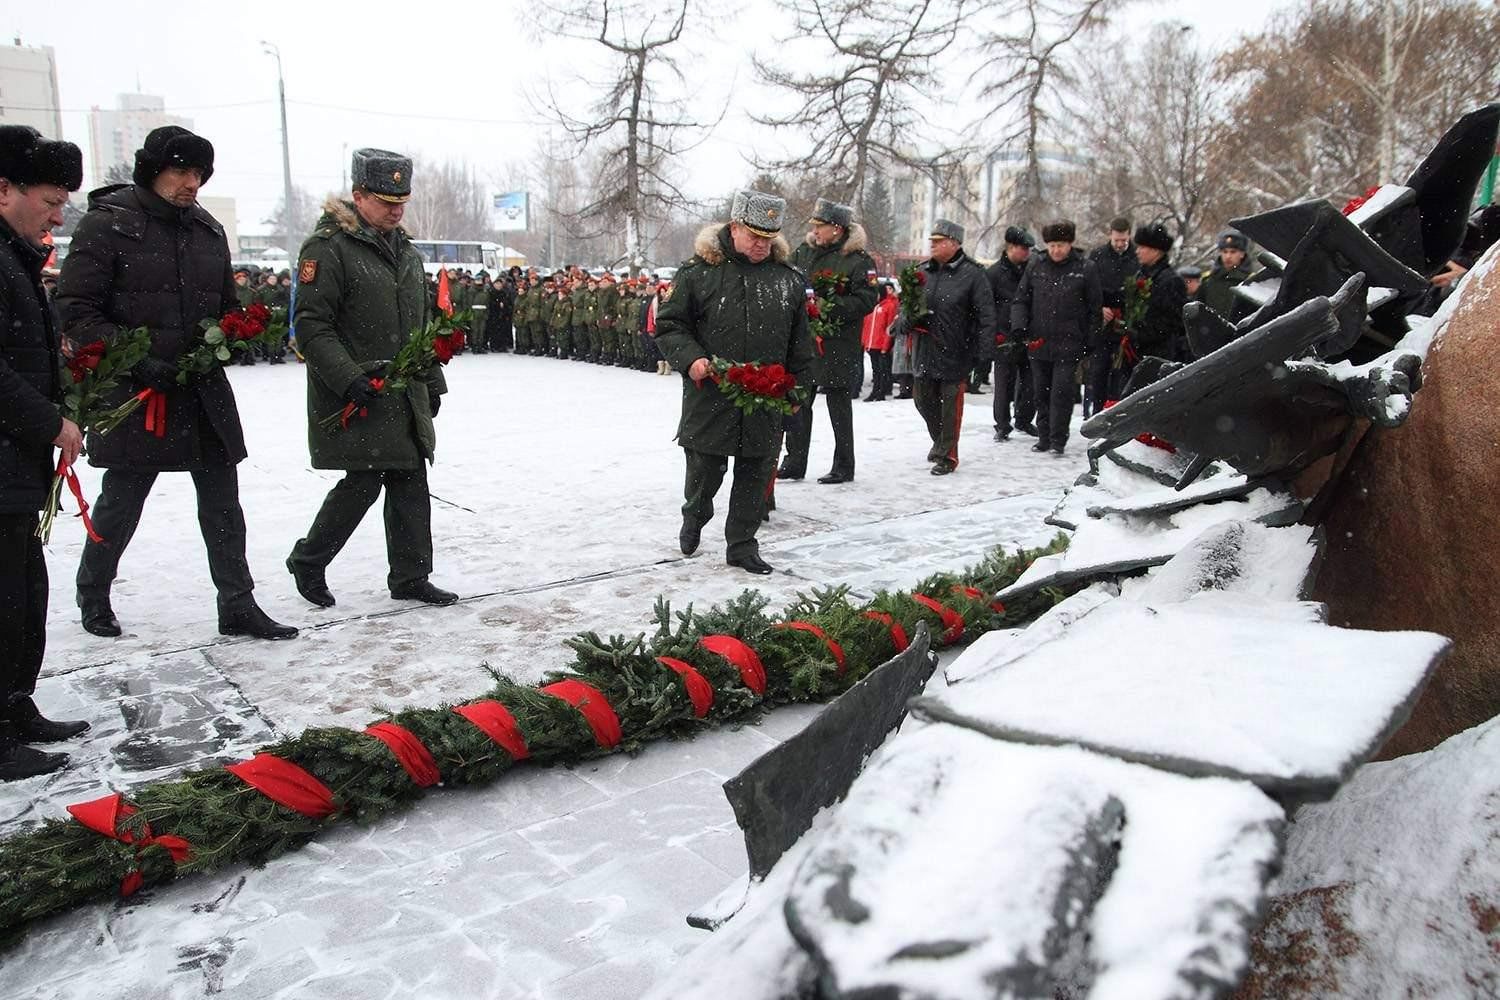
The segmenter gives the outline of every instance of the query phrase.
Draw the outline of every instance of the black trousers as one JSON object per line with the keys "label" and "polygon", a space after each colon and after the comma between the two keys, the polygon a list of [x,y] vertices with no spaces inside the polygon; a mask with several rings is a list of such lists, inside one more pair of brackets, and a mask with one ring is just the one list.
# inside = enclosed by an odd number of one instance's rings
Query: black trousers
{"label": "black trousers", "polygon": [[0,717],[8,716],[14,702],[33,695],[45,651],[45,631],[49,592],[49,583],[42,542],[35,536],[39,517],[34,513],[0,515]]}
{"label": "black trousers", "polygon": [[[849,390],[815,389],[815,396],[820,393],[827,410],[834,437],[834,455],[830,471],[852,479],[855,471],[852,398]],[[786,435],[786,458],[783,465],[789,476],[805,476],[813,423],[813,402],[811,398],[798,412],[785,419]]]}
{"label": "black trousers", "polygon": [[867,351],[870,358],[872,377],[871,399],[884,399],[888,397],[892,389],[892,364],[890,350],[882,351],[872,349]]}
{"label": "black trousers", "polygon": [[[758,544],[755,537],[761,523],[776,459],[775,453],[763,456],[735,456],[733,476],[725,525],[726,557],[735,558],[758,553]],[[713,518],[713,502],[728,468],[729,456],[706,453],[685,448],[686,472],[682,512],[684,520],[701,527]]]}
{"label": "black trousers", "polygon": [[414,469],[351,471],[329,491],[306,536],[294,545],[289,561],[301,567],[321,573],[341,551],[379,495],[385,490],[384,521],[389,569],[387,586],[391,589],[427,580],[433,568],[430,499],[425,464]]}
{"label": "black trousers", "polygon": [[1056,360],[1044,361],[1033,358],[1030,363],[1037,410],[1036,421],[1039,442],[1055,450],[1063,449],[1068,439],[1074,398],[1074,376],[1078,362],[1077,356],[1067,356]]}
{"label": "black trousers", "polygon": [[[210,576],[216,588],[218,610],[221,616],[241,611],[253,605],[253,582],[246,558],[246,525],[238,497],[237,469],[231,464],[190,471],[197,495],[198,522],[207,553]],[[86,541],[76,577],[78,605],[107,601],[121,560],[137,528],[146,499],[156,479],[157,472],[115,468],[104,470],[100,495],[93,512],[94,525],[103,542]],[[163,552],[159,557],[168,564],[177,555]]]}
{"label": "black trousers", "polygon": [[[1009,433],[1016,426],[1031,424],[1034,420],[1036,409],[1033,396],[1031,375],[1029,362],[1023,358],[1018,362],[1010,352],[1003,349],[993,364],[993,416],[996,430]],[[1014,425],[1011,416],[1012,401],[1014,405]]]}
{"label": "black trousers", "polygon": [[961,428],[964,396],[968,385],[963,380],[951,382],[917,376],[913,385],[913,401],[927,428],[932,444],[927,459],[932,462],[945,461],[956,467],[959,461],[957,447]]}

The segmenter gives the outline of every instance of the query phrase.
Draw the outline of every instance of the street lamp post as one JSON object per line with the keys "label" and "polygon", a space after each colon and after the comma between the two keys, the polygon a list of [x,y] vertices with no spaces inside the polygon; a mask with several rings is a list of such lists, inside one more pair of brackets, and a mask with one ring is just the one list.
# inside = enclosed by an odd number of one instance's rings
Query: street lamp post
{"label": "street lamp post", "polygon": [[283,218],[287,238],[286,242],[290,243],[300,237],[300,221],[297,217],[297,207],[294,201],[290,167],[289,140],[284,79],[281,59],[278,46],[263,39],[260,43],[264,52],[275,57],[277,65],[282,142],[284,193]]}

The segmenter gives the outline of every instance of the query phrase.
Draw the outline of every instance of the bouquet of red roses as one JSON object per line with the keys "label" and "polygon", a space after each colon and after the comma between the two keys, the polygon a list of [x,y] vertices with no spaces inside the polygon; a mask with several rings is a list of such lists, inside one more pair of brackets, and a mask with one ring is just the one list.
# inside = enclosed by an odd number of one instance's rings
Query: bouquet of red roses
{"label": "bouquet of red roses", "polygon": [[1152,280],[1144,277],[1127,277],[1125,280],[1122,322],[1126,329],[1119,342],[1112,364],[1115,369],[1119,369],[1135,362],[1139,356],[1133,341],[1133,334],[1146,316],[1152,289]]}
{"label": "bouquet of red roses", "polygon": [[919,264],[914,263],[902,269],[899,276],[900,291],[897,296],[901,312],[910,327],[922,325],[926,320],[930,312],[926,291],[927,277],[926,270]]}
{"label": "bouquet of red roses", "polygon": [[206,373],[230,361],[233,355],[261,346],[278,350],[286,335],[285,321],[274,316],[271,309],[261,303],[253,303],[243,308],[231,311],[217,320],[207,319],[201,321],[202,334],[200,343],[179,358],[177,382],[186,386],[194,375]]}
{"label": "bouquet of red roses", "polygon": [[798,387],[795,378],[780,364],[736,363],[715,356],[711,361],[709,377],[715,382],[722,393],[747,415],[761,409],[785,415],[802,402],[803,391]]}
{"label": "bouquet of red roses", "polygon": [[[106,435],[139,406],[142,398],[139,394],[113,408],[105,408],[104,402],[134,366],[148,355],[151,344],[149,331],[143,326],[120,334],[107,343],[102,340],[76,347],[64,341],[65,396],[61,409],[63,416],[84,428]],[[99,540],[92,527],[77,477],[68,463],[60,460],[48,493],[36,535],[47,543],[60,506],[62,489],[65,482],[74,496],[90,537]]]}
{"label": "bouquet of red roses", "polygon": [[809,326],[819,354],[823,354],[823,340],[837,335],[840,326],[833,317],[837,306],[836,296],[847,295],[849,291],[849,277],[845,274],[826,268],[813,272],[808,304]]}
{"label": "bouquet of red roses", "polygon": [[[371,379],[371,385],[378,392],[404,390],[413,378],[421,375],[435,363],[445,365],[464,347],[465,337],[460,324],[467,321],[469,315],[466,311],[451,317],[440,312],[424,326],[414,331],[386,368],[383,376]],[[351,402],[319,421],[319,426],[330,431],[347,428],[351,418],[367,416],[368,410]]]}

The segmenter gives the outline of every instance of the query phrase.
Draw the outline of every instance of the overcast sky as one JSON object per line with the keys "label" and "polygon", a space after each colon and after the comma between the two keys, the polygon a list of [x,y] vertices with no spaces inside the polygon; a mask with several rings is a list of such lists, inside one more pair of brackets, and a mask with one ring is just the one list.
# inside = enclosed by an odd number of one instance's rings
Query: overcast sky
{"label": "overcast sky", "polygon": [[[216,172],[204,194],[235,197],[241,231],[253,230],[281,198],[282,181],[275,59],[261,51],[263,38],[279,46],[286,81],[294,182],[316,195],[342,187],[350,149],[366,145],[469,161],[479,176],[500,179],[507,161],[529,161],[550,130],[525,96],[549,76],[565,99],[576,99],[594,47],[541,37],[524,26],[546,2],[457,4],[264,2],[241,4],[149,5],[95,0],[49,3],[6,3],[6,26],[27,45],[50,45],[56,50],[65,137],[87,148],[87,109],[114,106],[117,93],[137,91],[164,96],[168,111],[188,117],[216,145]],[[696,102],[709,114],[729,104],[724,122],[684,163],[686,190],[700,197],[717,196],[749,178],[745,144],[770,141],[747,123],[746,109],[768,99],[753,86],[749,52],[774,53],[786,29],[771,0],[747,0],[737,14],[712,18],[712,36],[699,36],[685,52],[683,67]],[[1290,0],[1218,4],[1167,0],[1139,5],[1121,19],[1133,37],[1160,19],[1192,22],[1206,43],[1220,48],[1257,29]]]}

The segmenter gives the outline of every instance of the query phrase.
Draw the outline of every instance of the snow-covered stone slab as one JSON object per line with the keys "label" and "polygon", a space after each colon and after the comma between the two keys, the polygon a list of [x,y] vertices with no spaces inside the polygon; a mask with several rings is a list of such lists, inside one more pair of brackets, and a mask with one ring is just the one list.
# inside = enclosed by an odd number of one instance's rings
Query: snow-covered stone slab
{"label": "snow-covered stone slab", "polygon": [[1040,760],[1020,761],[990,740],[949,727],[930,727],[900,739],[865,773],[799,868],[785,906],[787,925],[819,969],[821,996],[925,996],[929,997],[1048,996],[1112,857],[1124,810],[1105,782],[1079,770],[1048,767]]}
{"label": "snow-covered stone slab", "polygon": [[1063,497],[1046,519],[1046,523],[1074,531],[1087,519],[1089,507],[1117,503],[1136,494],[1159,488],[1159,479],[1133,471],[1113,462],[1101,464],[1097,472],[1085,472],[1073,486],[1067,488]]}
{"label": "snow-covered stone slab", "polygon": [[1500,718],[1449,738],[1433,750],[1363,767],[1326,803],[1303,807],[1289,831],[1284,869],[1271,887],[1272,898],[1251,975],[1241,995],[1246,1000],[1312,1000],[1335,994],[1350,997],[1500,997],[1500,751]]}
{"label": "snow-covered stone slab", "polygon": [[1162,565],[1210,526],[1232,520],[1252,520],[1283,524],[1300,516],[1301,503],[1287,495],[1259,487],[1240,500],[1198,505],[1163,516],[1108,515],[1090,519],[1078,527],[1065,551],[1037,559],[1014,583],[996,595],[1002,603],[1042,589]]}
{"label": "snow-covered stone slab", "polygon": [[1252,480],[1240,473],[1229,472],[1200,478],[1181,490],[1160,487],[1142,491],[1116,501],[1096,503],[1086,508],[1088,516],[1098,518],[1110,514],[1154,515],[1167,514],[1196,504],[1241,498],[1262,485],[1277,491],[1272,484]]}
{"label": "snow-covered stone slab", "polygon": [[1027,655],[1045,643],[1053,641],[1069,628],[1099,607],[1119,596],[1121,590],[1111,583],[1098,583],[1066,598],[1023,629],[998,630],[986,633],[961,652],[943,671],[949,684],[961,683],[1013,662]]}
{"label": "snow-covered stone slab", "polygon": [[1126,600],[1112,601],[1024,659],[944,694],[916,699],[911,710],[918,716],[963,725],[997,737],[1025,743],[1072,744],[1191,776],[1216,775],[1247,779],[1277,796],[1305,800],[1325,798],[1401,724],[1450,640],[1424,632],[1372,632],[1335,628],[1310,620],[1318,606],[1287,605],[1234,594],[1208,592],[1179,603],[1148,605]]}
{"label": "snow-covered stone slab", "polygon": [[1299,601],[1308,598],[1322,552],[1322,534],[1306,524],[1275,528],[1249,521],[1232,521],[1208,529],[1164,565],[1149,572],[1145,577],[1122,581],[1121,592],[1125,597],[1147,604],[1176,603],[1206,590],[1218,590],[1276,601]]}
{"label": "snow-covered stone slab", "polygon": [[[1175,486],[1189,470],[1196,456],[1181,451],[1171,452],[1133,440],[1105,453],[1105,457],[1110,461],[1140,475],[1146,476],[1163,485]],[[1222,463],[1212,462],[1200,473],[1200,477],[1207,477],[1231,470]]]}

